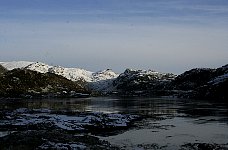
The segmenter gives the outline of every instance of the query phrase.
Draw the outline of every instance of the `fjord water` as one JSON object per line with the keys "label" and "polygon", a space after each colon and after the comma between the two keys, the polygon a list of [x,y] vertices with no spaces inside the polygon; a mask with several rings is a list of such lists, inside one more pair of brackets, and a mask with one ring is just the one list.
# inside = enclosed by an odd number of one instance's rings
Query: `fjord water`
{"label": "fjord water", "polygon": [[228,106],[226,103],[202,100],[189,100],[166,97],[148,98],[141,98],[137,97],[133,98],[103,97],[92,97],[90,98],[82,98],[60,99],[25,100],[7,100],[1,101],[0,109],[14,110],[19,108],[40,109],[60,110],[74,112],[92,112],[115,113],[137,114],[145,116],[144,120],[136,123],[136,127],[133,127],[126,131],[118,133],[119,134],[103,137],[99,136],[101,139],[109,141],[111,144],[130,149],[135,148],[139,148],[139,145],[151,145],[155,144],[161,147],[165,147],[169,149],[177,148],[181,145],[189,143],[195,143],[228,144]]}

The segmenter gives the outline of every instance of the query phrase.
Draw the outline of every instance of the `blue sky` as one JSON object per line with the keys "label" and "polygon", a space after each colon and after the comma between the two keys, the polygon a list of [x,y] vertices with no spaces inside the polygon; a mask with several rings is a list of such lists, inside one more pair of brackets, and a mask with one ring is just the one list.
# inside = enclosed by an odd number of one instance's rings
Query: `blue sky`
{"label": "blue sky", "polygon": [[110,68],[118,72],[122,72],[125,68],[144,69],[151,69],[166,72],[180,73],[188,69],[195,67],[218,67],[228,63],[228,0],[0,0],[0,61],[24,60],[35,61],[41,61],[49,64],[83,68],[94,71]]}

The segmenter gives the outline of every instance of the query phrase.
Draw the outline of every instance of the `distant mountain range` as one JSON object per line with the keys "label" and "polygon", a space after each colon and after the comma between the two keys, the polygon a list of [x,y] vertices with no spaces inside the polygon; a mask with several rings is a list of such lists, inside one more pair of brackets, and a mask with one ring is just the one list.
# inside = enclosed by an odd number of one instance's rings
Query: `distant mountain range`
{"label": "distant mountain range", "polygon": [[[19,97],[50,96],[70,96],[75,97],[85,95],[108,95],[131,96],[174,96],[184,98],[189,98],[216,99],[223,100],[227,99],[228,79],[228,65],[216,69],[202,68],[198,68],[187,71],[178,76],[171,73],[161,73],[150,70],[138,70],[126,69],[123,73],[118,74],[109,69],[97,72],[93,72],[78,68],[66,68],[59,66],[51,66],[47,64],[39,62],[15,61],[11,62],[0,62],[0,95],[3,97],[12,97],[10,96]],[[28,79],[31,82],[27,82]]]}

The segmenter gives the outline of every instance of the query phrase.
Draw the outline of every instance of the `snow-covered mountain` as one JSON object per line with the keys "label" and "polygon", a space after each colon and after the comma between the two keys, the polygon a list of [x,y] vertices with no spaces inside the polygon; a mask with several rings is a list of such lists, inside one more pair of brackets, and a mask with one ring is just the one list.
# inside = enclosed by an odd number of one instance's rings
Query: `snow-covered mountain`
{"label": "snow-covered mountain", "polygon": [[34,63],[35,62],[23,61],[14,61],[10,62],[0,62],[0,66],[1,65],[8,70],[12,70],[18,68],[24,68],[29,65]]}
{"label": "snow-covered mountain", "polygon": [[46,73],[48,72],[63,76],[64,77],[72,81],[83,80],[87,82],[97,82],[103,80],[112,79],[117,77],[118,75],[118,74],[109,69],[103,71],[93,72],[78,68],[67,68],[59,66],[50,66],[46,64],[40,62],[36,62],[31,64],[24,68],[35,71],[42,73]]}
{"label": "snow-covered mountain", "polygon": [[169,73],[160,73],[155,71],[149,70],[138,70],[126,69],[124,73],[120,74],[118,78],[113,82],[114,88],[115,86],[118,93],[120,93],[124,95],[146,95],[155,94],[157,95],[162,92],[162,95],[169,87],[171,82],[175,79],[176,75]]}
{"label": "snow-covered mountain", "polygon": [[[101,71],[96,72],[88,71],[83,69],[77,68],[67,68],[59,66],[51,66],[47,64],[39,62],[15,61],[13,62],[0,62],[0,78],[2,78],[2,82],[6,83],[6,86],[11,85],[17,87],[15,75],[16,75],[17,71],[21,71],[21,77],[23,78],[30,73],[32,78],[33,77],[37,80],[40,76],[47,77],[55,75],[59,75],[56,78],[57,83],[64,80],[68,79],[66,82],[70,81],[72,84],[76,84],[78,86],[82,89],[85,89],[93,94],[116,94],[124,96],[157,96],[172,95],[185,98],[218,98],[223,100],[227,99],[228,95],[226,89],[228,89],[228,65],[216,69],[204,68],[198,68],[192,69],[181,74],[177,76],[171,73],[160,73],[155,71],[149,70],[137,70],[127,69],[122,73],[120,75],[116,73],[109,69]],[[25,69],[29,70],[12,70],[17,68]],[[14,88],[16,91],[21,89]],[[5,88],[3,85],[2,87],[3,91]],[[58,88],[58,84],[54,86]],[[52,73],[50,74],[43,74],[45,73]],[[9,79],[13,77],[13,80]],[[7,83],[9,80],[10,84]],[[6,71],[11,70],[13,71]]]}
{"label": "snow-covered mountain", "polygon": [[204,68],[198,68],[192,69],[183,73],[177,77],[175,79],[172,86],[174,90],[178,91],[179,89],[179,97],[185,98],[202,99],[216,99],[217,101],[222,100],[227,100],[228,96],[227,90],[228,88],[228,65],[226,65],[216,69]]}
{"label": "snow-covered mountain", "polygon": [[25,69],[30,69],[28,70],[36,71],[41,73],[45,73],[49,72],[49,68],[52,68],[52,66],[50,66],[44,63],[38,62],[34,62],[36,63],[32,63],[25,67]]}
{"label": "snow-covered mountain", "polygon": [[8,70],[10,70],[18,68],[24,68],[29,70],[36,71],[42,73],[47,73],[47,72],[59,75],[64,77],[72,81],[76,81],[81,80],[89,83],[89,88],[91,88],[93,90],[105,90],[111,86],[112,86],[112,81],[120,75],[114,72],[110,69],[105,70],[96,72],[88,71],[83,69],[77,68],[67,68],[59,66],[51,66],[47,64],[40,62],[36,62],[18,61],[14,61],[12,62],[1,62],[0,64]]}

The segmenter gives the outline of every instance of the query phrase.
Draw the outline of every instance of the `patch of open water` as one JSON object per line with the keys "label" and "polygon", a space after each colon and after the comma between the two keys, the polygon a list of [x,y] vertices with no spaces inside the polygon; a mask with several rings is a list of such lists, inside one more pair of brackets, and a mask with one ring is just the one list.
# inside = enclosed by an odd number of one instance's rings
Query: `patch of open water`
{"label": "patch of open water", "polygon": [[[82,112],[120,113],[122,113],[142,115],[147,117],[143,121],[139,122],[139,126],[135,128],[131,128],[124,132],[116,135],[104,137],[99,136],[100,139],[106,140],[112,144],[127,149],[179,149],[181,145],[189,143],[205,143],[228,144],[228,105],[225,103],[220,103],[198,100],[187,100],[171,98],[130,98],[96,97],[90,98],[66,99],[26,100],[18,101],[10,100],[0,100],[0,110],[15,110],[19,108],[38,109],[57,111]],[[8,132],[5,131],[0,133],[0,136],[5,136]]]}

